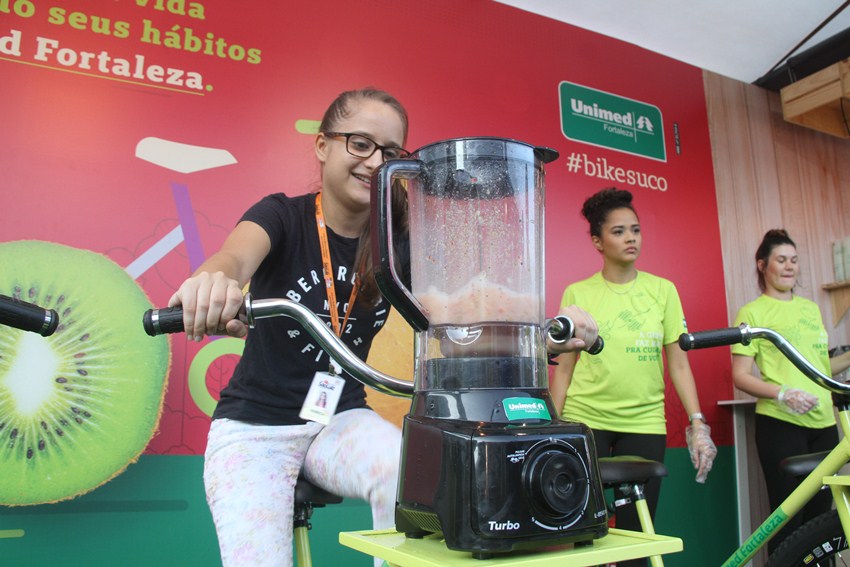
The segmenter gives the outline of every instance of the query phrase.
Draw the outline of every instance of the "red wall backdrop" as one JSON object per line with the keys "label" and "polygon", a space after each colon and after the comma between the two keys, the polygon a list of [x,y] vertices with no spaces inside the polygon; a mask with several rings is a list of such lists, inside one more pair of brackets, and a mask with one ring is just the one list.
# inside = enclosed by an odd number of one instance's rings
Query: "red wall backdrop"
{"label": "red wall backdrop", "polygon": [[[487,0],[394,0],[298,2],[259,0],[250,3],[119,0],[112,2],[0,0],[0,181],[4,196],[0,211],[0,242],[23,239],[48,240],[105,254],[121,265],[144,271],[132,274],[156,305],[163,305],[200,259],[216,250],[241,213],[261,196],[276,191],[298,194],[315,189],[318,176],[311,137],[297,130],[298,120],[319,120],[327,104],[341,91],[371,84],[394,93],[411,113],[411,149],[444,138],[490,135],[508,137],[558,149],[562,157],[547,167],[547,306],[554,313],[565,285],[602,267],[579,212],[583,199],[600,188],[613,185],[632,190],[644,230],[644,250],[638,266],[677,283],[691,330],[727,326],[716,204],[701,70],[636,47]],[[568,140],[561,131],[558,86],[564,80],[657,106],[663,114],[667,159],[666,163]],[[189,392],[187,373],[202,345],[188,344],[179,337],[172,340],[173,362],[161,430],[148,447],[150,454],[202,454],[209,418]],[[690,354],[704,408],[719,444],[732,444],[731,421],[715,402],[731,397],[728,354],[721,349]],[[148,137],[229,151],[237,163],[183,174],[136,157],[137,143]],[[608,165],[664,178],[665,192],[601,179],[583,163]],[[213,360],[205,378],[212,397],[228,377],[236,357],[224,356]],[[672,391],[668,403],[670,446],[683,446],[684,414]],[[180,226],[184,239],[174,247],[165,246],[167,235]]]}

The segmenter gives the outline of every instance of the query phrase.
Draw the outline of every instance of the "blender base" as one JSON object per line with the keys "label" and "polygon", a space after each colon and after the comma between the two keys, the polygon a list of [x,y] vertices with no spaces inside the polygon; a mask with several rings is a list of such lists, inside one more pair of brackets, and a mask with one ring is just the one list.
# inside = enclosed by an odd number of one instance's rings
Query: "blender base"
{"label": "blender base", "polygon": [[412,538],[420,538],[431,533],[442,533],[448,549],[471,552],[475,558],[488,558],[494,554],[561,544],[588,542],[606,535],[608,530],[607,517],[592,434],[587,426],[578,422],[533,420],[538,423],[503,423],[460,421],[409,415],[405,417],[401,476],[396,511],[396,529]]}

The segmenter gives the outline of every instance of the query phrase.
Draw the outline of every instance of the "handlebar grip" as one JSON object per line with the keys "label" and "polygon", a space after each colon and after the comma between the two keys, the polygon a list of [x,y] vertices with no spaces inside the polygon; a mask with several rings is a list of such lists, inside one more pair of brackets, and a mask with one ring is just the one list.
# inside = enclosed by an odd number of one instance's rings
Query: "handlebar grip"
{"label": "handlebar grip", "polygon": [[692,333],[683,333],[678,340],[679,346],[684,350],[708,348],[720,346],[726,346],[741,343],[745,341],[745,335],[743,329],[739,327],[731,327],[722,329],[700,331]]}
{"label": "handlebar grip", "polygon": [[26,331],[35,332],[45,337],[52,335],[58,327],[59,319],[58,313],[53,309],[46,309],[34,304],[0,294],[0,325],[6,325]]}
{"label": "handlebar grip", "polygon": [[597,339],[592,346],[585,351],[592,355],[596,355],[602,351],[604,347],[604,341],[602,337],[598,335]]}
{"label": "handlebar grip", "polygon": [[178,333],[184,331],[183,316],[182,306],[176,306],[167,308],[147,310],[143,316],[143,326],[146,333],[150,336],[155,336],[163,334]]}
{"label": "handlebar grip", "polygon": [[[553,319],[561,324],[549,328],[549,338],[554,342],[562,343],[574,336],[575,328],[574,324],[570,318],[562,315],[558,315]],[[595,355],[601,352],[604,347],[604,339],[598,335],[596,341],[586,351],[588,354]]]}

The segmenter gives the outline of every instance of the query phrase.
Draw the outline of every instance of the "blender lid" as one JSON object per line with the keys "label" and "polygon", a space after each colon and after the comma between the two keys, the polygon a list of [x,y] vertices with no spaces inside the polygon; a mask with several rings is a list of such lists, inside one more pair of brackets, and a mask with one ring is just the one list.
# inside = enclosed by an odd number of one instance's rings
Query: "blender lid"
{"label": "blender lid", "polygon": [[550,148],[536,147],[527,143],[507,138],[491,137],[471,137],[443,140],[421,147],[410,156],[422,166],[417,173],[426,193],[456,199],[499,199],[513,195],[518,191],[533,189],[534,183],[529,181],[532,170],[542,174],[544,164],[556,158],[559,154]]}
{"label": "blender lid", "polygon": [[559,156],[559,152],[551,148],[531,145],[525,142],[509,138],[484,136],[480,137],[465,137],[442,140],[425,145],[412,152],[412,157],[426,162],[450,158],[461,155],[495,158],[510,158],[540,161],[544,164],[552,162]]}

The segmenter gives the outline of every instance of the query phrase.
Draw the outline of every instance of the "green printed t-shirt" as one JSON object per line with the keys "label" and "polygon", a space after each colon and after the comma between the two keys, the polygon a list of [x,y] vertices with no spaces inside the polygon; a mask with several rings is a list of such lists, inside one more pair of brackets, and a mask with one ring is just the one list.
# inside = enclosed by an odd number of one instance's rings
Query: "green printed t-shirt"
{"label": "green printed t-shirt", "polygon": [[[744,322],[753,327],[769,328],[781,334],[808,360],[824,374],[831,375],[828,353],[828,336],[823,324],[820,309],[816,303],[794,295],[791,301],[784,301],[763,295],[739,309],[734,325]],[[748,345],[732,345],[732,354],[753,357],[763,380],[770,383],[804,390],[818,397],[820,401],[817,407],[802,415],[792,413],[776,400],[763,398],[757,400],[756,413],[805,427],[818,429],[834,425],[835,421],[830,392],[818,386],[803,375],[771,342],[764,340],[754,340]]]}
{"label": "green printed t-shirt", "polygon": [[595,429],[629,433],[666,434],[664,384],[663,346],[678,341],[679,335],[687,331],[680,299],[673,282],[646,272],[639,272],[635,281],[620,285],[606,282],[600,273],[566,287],[561,306],[577,305],[592,315],[605,342],[604,350],[596,356],[580,353],[573,373],[562,414],[564,418],[580,421]]}

